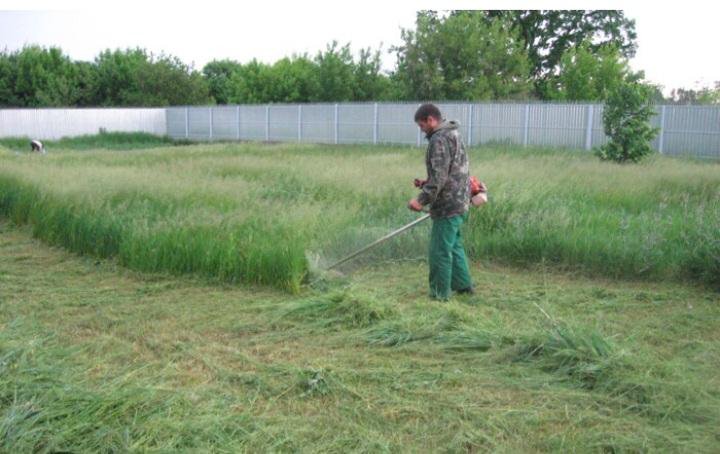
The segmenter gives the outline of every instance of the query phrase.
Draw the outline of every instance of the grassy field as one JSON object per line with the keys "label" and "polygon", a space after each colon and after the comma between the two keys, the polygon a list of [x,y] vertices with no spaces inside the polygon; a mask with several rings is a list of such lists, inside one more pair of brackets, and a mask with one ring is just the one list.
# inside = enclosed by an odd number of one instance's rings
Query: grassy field
{"label": "grassy field", "polygon": [[[260,283],[298,292],[315,264],[325,264],[417,217],[404,206],[416,192],[410,181],[424,173],[422,150],[408,148],[340,147],[304,145],[211,144],[176,147],[166,145],[137,151],[60,151],[41,157],[7,151],[0,155],[0,212],[18,224],[31,224],[35,236],[75,252],[115,258],[134,270],[197,274],[228,282]],[[635,167],[603,163],[582,152],[486,148],[471,150],[471,170],[489,185],[491,203],[473,213],[466,230],[466,243],[472,259],[524,266],[540,263],[588,275],[633,279],[693,281],[720,288],[720,164],[656,158]],[[373,252],[367,263],[424,257],[427,225]]]}
{"label": "grassy field", "polygon": [[415,218],[404,205],[415,192],[410,181],[423,173],[422,151],[408,148],[237,144],[183,145],[134,137],[135,146],[121,147],[128,139],[117,135],[103,151],[92,136],[39,156],[19,152],[10,140],[0,150],[0,452],[200,451],[205,452],[487,452],[716,452],[720,439],[720,294],[720,173],[718,164],[656,158],[638,166],[614,166],[577,152],[491,148],[471,150],[472,171],[490,186],[491,204],[473,212],[465,234],[478,294],[439,303],[427,299],[425,253],[428,224],[420,227],[345,268],[345,276],[329,276],[314,269]]}
{"label": "grassy field", "polygon": [[[190,142],[183,140],[178,140],[146,133],[100,132],[99,134],[71,137],[66,137],[56,140],[42,140],[46,150],[52,153],[62,150],[83,150],[104,149],[119,150],[142,149],[164,146],[175,146],[189,144]],[[0,146],[15,152],[28,152],[30,148],[30,139],[26,137],[7,137],[0,139]]]}
{"label": "grassy field", "polygon": [[197,452],[488,452],[716,452],[720,437],[720,343],[718,293],[675,283],[619,282],[561,275],[544,268],[522,271],[512,268],[472,265],[478,294],[439,304],[426,299],[424,265],[417,263],[365,268],[348,278],[325,283],[324,288],[306,288],[297,296],[264,287],[212,285],[198,278],[176,278],[130,271],[113,261],[92,259],[49,248],[31,237],[31,230],[1,223],[0,232],[0,450],[6,452],[116,452],[120,451]]}

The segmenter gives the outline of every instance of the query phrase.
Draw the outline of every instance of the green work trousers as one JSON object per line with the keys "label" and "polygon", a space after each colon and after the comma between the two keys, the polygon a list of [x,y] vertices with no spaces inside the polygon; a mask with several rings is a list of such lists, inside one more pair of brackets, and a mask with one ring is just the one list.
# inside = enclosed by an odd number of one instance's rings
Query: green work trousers
{"label": "green work trousers", "polygon": [[467,220],[468,215],[466,214],[443,218],[433,219],[429,249],[429,273],[430,295],[434,299],[446,300],[450,298],[452,291],[467,290],[473,288],[460,230],[462,223]]}

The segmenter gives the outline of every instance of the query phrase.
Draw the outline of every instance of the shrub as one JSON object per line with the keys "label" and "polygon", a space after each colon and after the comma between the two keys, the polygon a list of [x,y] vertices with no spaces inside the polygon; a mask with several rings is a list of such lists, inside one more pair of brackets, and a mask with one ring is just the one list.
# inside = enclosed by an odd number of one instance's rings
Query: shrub
{"label": "shrub", "polygon": [[650,87],[633,82],[622,84],[612,91],[607,101],[603,115],[604,131],[610,137],[610,142],[600,147],[596,153],[602,160],[611,160],[621,163],[628,162],[637,162],[653,152],[650,143],[658,132],[658,128],[653,128],[649,123],[650,118],[655,114],[653,107],[650,103],[651,97],[651,91]]}

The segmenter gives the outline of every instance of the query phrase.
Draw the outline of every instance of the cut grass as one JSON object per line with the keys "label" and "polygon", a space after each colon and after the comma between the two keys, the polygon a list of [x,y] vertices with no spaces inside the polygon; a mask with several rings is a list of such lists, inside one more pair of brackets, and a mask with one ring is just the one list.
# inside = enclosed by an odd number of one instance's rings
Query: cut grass
{"label": "cut grass", "polygon": [[334,452],[502,451],[506,452],[635,451],[714,452],[720,437],[718,294],[677,284],[615,283],[538,271],[528,274],[507,268],[471,268],[478,294],[435,304],[425,297],[425,266],[417,264],[365,269],[344,283],[328,283],[328,291],[307,289],[295,296],[265,288],[220,287],[200,280],[131,272],[114,261],[98,261],[44,246],[31,238],[29,230],[0,224],[0,444],[8,452],[206,451],[221,452],[295,451]]}

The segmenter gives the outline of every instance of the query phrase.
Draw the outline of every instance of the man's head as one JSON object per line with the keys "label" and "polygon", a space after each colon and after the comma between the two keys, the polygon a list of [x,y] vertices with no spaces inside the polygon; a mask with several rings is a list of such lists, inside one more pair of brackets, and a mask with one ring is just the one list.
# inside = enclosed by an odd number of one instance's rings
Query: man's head
{"label": "man's head", "polygon": [[436,129],[443,119],[440,110],[433,104],[422,104],[417,110],[414,117],[415,122],[424,133],[429,134]]}

